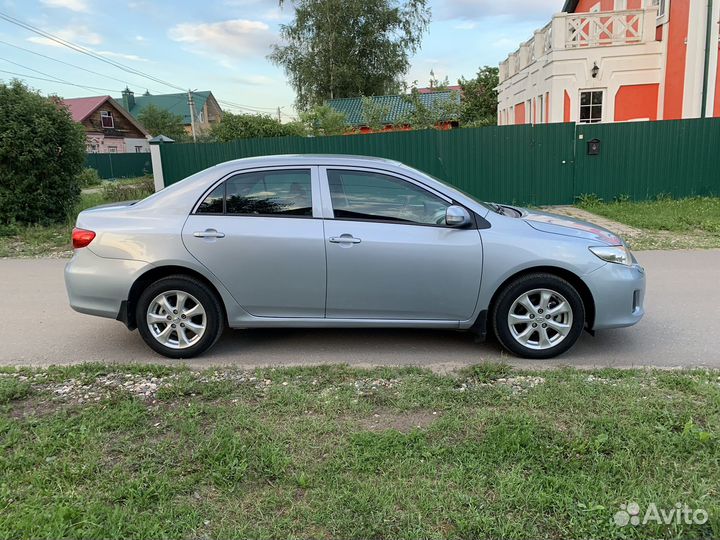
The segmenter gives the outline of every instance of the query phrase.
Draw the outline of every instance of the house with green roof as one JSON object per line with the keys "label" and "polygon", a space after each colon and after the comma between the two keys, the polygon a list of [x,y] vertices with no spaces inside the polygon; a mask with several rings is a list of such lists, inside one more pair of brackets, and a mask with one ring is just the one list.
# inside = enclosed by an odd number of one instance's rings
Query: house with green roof
{"label": "house with green roof", "polygon": [[[145,108],[152,105],[162,110],[166,110],[175,115],[182,117],[186,132],[191,133],[191,125],[190,106],[188,102],[188,93],[153,95],[146,91],[143,95],[135,96],[134,92],[126,88],[122,93],[122,105],[135,119]],[[192,93],[195,114],[195,122],[196,130],[201,132],[220,122],[222,118],[222,111],[211,91],[196,91]]]}
{"label": "house with green roof", "polygon": [[[438,127],[442,129],[450,129],[457,127],[459,119],[458,111],[461,98],[460,92],[453,91],[419,92],[416,97],[422,105],[428,109],[438,111]],[[412,127],[408,122],[408,115],[412,113],[415,107],[411,99],[406,95],[371,96],[374,106],[386,112],[382,121],[385,130],[404,129],[411,129]],[[367,124],[363,108],[363,97],[353,97],[351,98],[337,98],[327,100],[326,104],[336,111],[345,114],[347,125],[363,133],[372,131]]]}

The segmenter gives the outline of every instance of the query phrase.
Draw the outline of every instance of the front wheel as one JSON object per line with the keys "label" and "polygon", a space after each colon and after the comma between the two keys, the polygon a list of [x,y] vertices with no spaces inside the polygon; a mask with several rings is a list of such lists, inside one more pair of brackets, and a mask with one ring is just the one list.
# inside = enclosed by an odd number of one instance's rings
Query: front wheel
{"label": "front wheel", "polygon": [[517,356],[532,359],[548,359],[558,356],[572,347],[582,332],[585,320],[585,311],[582,299],[577,291],[569,282],[551,274],[532,274],[518,279],[508,285],[500,294],[495,304],[493,315],[493,323],[496,336],[505,349]]}
{"label": "front wheel", "polygon": [[224,320],[220,303],[212,290],[203,283],[189,276],[177,275],[160,279],[146,288],[140,296],[136,308],[136,319],[139,332],[147,345],[160,354],[173,359],[189,358],[199,355],[214,345],[222,333],[224,326]]}

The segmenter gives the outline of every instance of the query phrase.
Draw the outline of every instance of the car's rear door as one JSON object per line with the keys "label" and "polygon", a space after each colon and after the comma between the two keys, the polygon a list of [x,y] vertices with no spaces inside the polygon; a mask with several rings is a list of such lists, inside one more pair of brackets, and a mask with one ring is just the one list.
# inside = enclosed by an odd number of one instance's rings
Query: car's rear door
{"label": "car's rear door", "polygon": [[306,166],[258,169],[236,173],[212,188],[189,216],[183,230],[183,240],[190,253],[209,269],[231,292],[240,305],[251,314],[260,317],[323,317],[325,309],[326,269],[323,222],[320,216],[318,168]]}
{"label": "car's rear door", "polygon": [[452,203],[450,199],[428,189],[409,178],[372,169],[343,167],[321,167],[321,183],[324,199],[325,219],[325,236],[327,255],[327,318],[464,321],[472,318],[477,302],[482,272],[482,244],[477,228],[457,229],[444,225],[445,211]]}

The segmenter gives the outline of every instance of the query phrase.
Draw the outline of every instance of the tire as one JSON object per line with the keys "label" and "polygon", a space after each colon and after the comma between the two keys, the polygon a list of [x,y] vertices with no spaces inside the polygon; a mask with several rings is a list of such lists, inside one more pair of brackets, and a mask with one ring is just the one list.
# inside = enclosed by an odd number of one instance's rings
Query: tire
{"label": "tire", "polygon": [[521,277],[507,285],[500,293],[494,305],[492,320],[495,334],[503,347],[516,356],[529,359],[546,359],[553,358],[565,352],[573,346],[582,332],[585,322],[585,309],[581,296],[569,282],[552,274],[538,273]]}
{"label": "tire", "polygon": [[151,284],[141,293],[136,306],[136,318],[138,330],[143,339],[150,348],[162,355],[174,359],[182,359],[195,357],[210,349],[221,336],[225,326],[225,320],[221,304],[216,295],[206,284],[194,278],[184,275],[173,275],[158,280]]}

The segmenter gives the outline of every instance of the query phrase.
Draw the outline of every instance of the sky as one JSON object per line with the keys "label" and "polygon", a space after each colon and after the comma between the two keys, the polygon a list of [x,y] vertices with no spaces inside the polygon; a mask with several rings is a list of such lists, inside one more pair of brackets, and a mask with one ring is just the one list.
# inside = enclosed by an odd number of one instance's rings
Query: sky
{"label": "sky", "polygon": [[[0,82],[19,77],[41,93],[70,97],[109,95],[117,97],[126,85],[136,93],[174,93],[179,91],[165,84],[196,90],[211,90],[224,108],[236,112],[256,112],[277,114],[278,106],[285,121],[294,117],[294,93],[282,69],[270,63],[266,58],[273,43],[278,43],[280,25],[291,21],[293,13],[290,0],[280,8],[276,0],[0,0],[0,12],[90,50],[105,58],[162,80],[157,82],[123,70],[59,44],[0,18]],[[427,85],[431,69],[439,80],[448,77],[453,84],[461,77],[471,78],[482,65],[495,66],[562,8],[563,0],[429,0],[433,18],[419,51],[411,58],[411,68],[404,78],[410,84]],[[59,79],[87,88],[60,83]]]}

